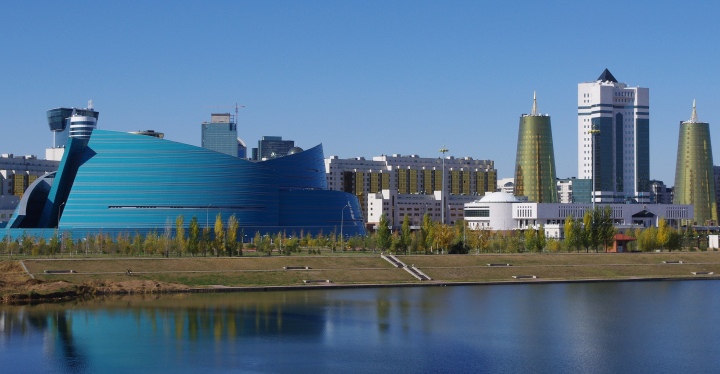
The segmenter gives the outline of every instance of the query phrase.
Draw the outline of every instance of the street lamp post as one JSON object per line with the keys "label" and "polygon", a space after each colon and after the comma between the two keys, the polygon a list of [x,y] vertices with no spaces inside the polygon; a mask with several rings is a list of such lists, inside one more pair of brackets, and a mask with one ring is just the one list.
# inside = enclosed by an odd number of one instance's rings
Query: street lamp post
{"label": "street lamp post", "polygon": [[208,206],[206,208],[206,229],[209,228],[209,208],[211,205],[212,204],[208,204]]}
{"label": "street lamp post", "polygon": [[62,211],[63,208],[66,202],[62,202],[64,203],[61,203],[58,209],[58,215],[56,228],[59,228],[59,224]]}
{"label": "street lamp post", "polygon": [[445,181],[445,158],[444,154],[450,151],[443,145],[441,149],[438,151],[442,153],[442,178],[441,201],[441,223],[444,224],[445,222],[445,192],[446,188]]}
{"label": "street lamp post", "polygon": [[343,239],[344,239],[343,234],[344,214],[344,212],[345,208],[349,208],[351,209],[349,202],[349,200],[346,205],[344,205],[341,211],[341,218],[340,237],[340,244],[342,247]]}

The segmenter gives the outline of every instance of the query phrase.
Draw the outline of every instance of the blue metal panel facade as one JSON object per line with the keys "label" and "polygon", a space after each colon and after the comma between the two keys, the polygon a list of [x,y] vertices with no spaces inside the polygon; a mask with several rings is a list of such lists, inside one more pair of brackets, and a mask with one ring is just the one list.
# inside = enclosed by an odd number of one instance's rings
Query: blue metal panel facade
{"label": "blue metal panel facade", "polygon": [[[151,231],[162,232],[169,227],[174,230],[176,217],[183,216],[186,227],[193,217],[197,217],[201,227],[213,227],[216,215],[220,214],[224,223],[234,214],[245,234],[301,231],[315,235],[320,232],[331,233],[342,224],[345,235],[365,234],[361,212],[356,195],[327,190],[322,149],[320,145],[306,151],[265,162],[253,162],[201,148],[147,136],[100,130],[95,130],[87,146],[63,162],[53,185],[53,191],[69,189],[66,200],[61,202],[62,194],[58,194],[56,199],[45,201],[54,208],[45,210],[43,214],[60,216],[59,229],[78,237],[97,232],[109,233],[122,232],[143,234]],[[356,220],[352,220],[346,207],[349,202]],[[43,221],[55,223],[57,218],[43,216]],[[39,228],[51,228],[55,225],[47,225]],[[74,176],[71,181],[63,176]]]}

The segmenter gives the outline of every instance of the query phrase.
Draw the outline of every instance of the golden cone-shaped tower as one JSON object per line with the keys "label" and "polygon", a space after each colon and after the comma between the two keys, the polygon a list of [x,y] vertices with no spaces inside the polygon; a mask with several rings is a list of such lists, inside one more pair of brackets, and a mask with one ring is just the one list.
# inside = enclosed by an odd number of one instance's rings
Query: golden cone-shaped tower
{"label": "golden cone-shaped tower", "polygon": [[712,150],[709,127],[708,123],[698,121],[695,103],[693,100],[693,107],[691,119],[680,123],[674,192],[674,204],[688,204],[693,205],[695,219],[691,222],[684,222],[684,224],[697,225],[718,225],[716,205]]}
{"label": "golden cone-shaped tower", "polygon": [[520,120],[517,147],[514,192],[516,196],[527,196],[529,201],[541,203],[557,203],[556,173],[550,116],[539,114],[536,97],[534,92],[533,107],[530,114],[521,116]]}

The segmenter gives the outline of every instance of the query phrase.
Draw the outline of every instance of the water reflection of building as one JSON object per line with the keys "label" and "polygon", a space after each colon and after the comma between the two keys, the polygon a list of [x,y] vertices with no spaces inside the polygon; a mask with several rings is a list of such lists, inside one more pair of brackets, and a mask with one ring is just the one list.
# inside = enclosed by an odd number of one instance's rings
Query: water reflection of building
{"label": "water reflection of building", "polygon": [[[38,334],[43,336],[43,344],[49,345],[43,348],[43,353],[54,359],[54,366],[63,368],[63,372],[74,373],[84,373],[87,368],[87,358],[84,351],[79,348],[72,331],[72,313],[62,308],[52,309],[46,311],[40,310],[29,310],[17,308],[0,311],[0,340],[9,340],[15,337],[24,337]],[[29,362],[25,368],[29,373],[35,369]]]}

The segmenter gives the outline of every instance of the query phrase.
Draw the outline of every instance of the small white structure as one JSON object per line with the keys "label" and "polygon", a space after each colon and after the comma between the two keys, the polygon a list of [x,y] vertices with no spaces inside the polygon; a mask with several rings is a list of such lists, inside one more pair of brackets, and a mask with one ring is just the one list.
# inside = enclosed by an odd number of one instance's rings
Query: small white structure
{"label": "small white structure", "polygon": [[484,197],[479,200],[474,201],[465,205],[465,219],[468,223],[469,229],[500,230],[511,230],[516,228],[516,224],[513,218],[513,204],[522,202],[519,198],[506,192],[487,192]]}
{"label": "small white structure", "polygon": [[708,235],[708,248],[711,249],[716,249],[720,248],[720,241],[719,239],[720,235]]}

